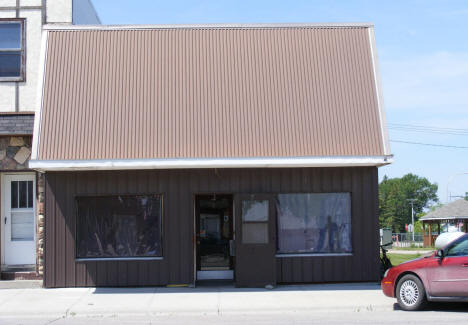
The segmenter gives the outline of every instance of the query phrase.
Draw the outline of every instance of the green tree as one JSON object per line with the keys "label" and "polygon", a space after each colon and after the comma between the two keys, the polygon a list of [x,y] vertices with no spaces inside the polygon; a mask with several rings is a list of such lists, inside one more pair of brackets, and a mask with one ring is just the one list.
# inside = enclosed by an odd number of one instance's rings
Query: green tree
{"label": "green tree", "polygon": [[405,224],[411,224],[411,206],[409,199],[415,199],[413,204],[415,213],[415,221],[417,215],[423,212],[423,210],[438,202],[437,191],[439,185],[431,183],[428,179],[409,173],[400,178],[389,178],[385,175],[379,186],[379,219],[380,227],[386,228],[390,228],[395,232],[405,232]]}

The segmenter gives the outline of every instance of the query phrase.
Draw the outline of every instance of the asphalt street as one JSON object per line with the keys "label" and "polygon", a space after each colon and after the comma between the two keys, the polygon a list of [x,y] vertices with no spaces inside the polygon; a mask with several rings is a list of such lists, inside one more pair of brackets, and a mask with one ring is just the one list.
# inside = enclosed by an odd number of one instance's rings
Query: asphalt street
{"label": "asphalt street", "polygon": [[431,304],[427,310],[419,312],[406,312],[399,309],[395,300],[383,296],[379,286],[374,283],[358,284],[328,284],[280,286],[272,290],[260,289],[242,289],[229,286],[210,285],[193,288],[96,288],[57,289],[25,288],[0,289],[0,324],[169,324],[302,324],[402,324],[468,324],[468,304]]}

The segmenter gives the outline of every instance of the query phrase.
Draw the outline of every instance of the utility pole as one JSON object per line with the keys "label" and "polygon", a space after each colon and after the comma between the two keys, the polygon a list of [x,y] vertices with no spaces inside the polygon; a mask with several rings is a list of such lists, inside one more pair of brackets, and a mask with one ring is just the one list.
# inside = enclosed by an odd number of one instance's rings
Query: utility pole
{"label": "utility pole", "polygon": [[414,201],[416,201],[416,199],[408,199],[411,205],[411,210],[412,226],[412,240],[414,243],[415,239],[415,233],[414,216]]}

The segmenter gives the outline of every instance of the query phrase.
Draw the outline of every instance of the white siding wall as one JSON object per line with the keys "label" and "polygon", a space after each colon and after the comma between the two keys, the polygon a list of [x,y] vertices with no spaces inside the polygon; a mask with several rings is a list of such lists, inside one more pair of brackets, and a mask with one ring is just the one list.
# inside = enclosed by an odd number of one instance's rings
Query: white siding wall
{"label": "white siding wall", "polygon": [[47,23],[57,23],[72,24],[72,0],[47,0]]}
{"label": "white siding wall", "polygon": [[41,6],[42,4],[42,0],[20,0],[20,5],[23,6]]}
{"label": "white siding wall", "polygon": [[40,10],[24,10],[19,12],[22,18],[26,18],[26,81],[19,83],[19,111],[34,111],[36,108],[37,86],[38,78],[40,54],[41,40],[42,14]]}

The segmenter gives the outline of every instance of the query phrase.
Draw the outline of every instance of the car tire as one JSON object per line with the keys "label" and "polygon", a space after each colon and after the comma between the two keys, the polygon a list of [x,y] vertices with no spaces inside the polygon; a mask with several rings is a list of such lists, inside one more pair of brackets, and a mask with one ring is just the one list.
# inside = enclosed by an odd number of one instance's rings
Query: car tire
{"label": "car tire", "polygon": [[421,281],[416,275],[409,274],[402,277],[399,281],[397,286],[396,295],[399,306],[404,310],[410,311],[414,311],[422,309],[427,303],[426,294],[424,286]]}

